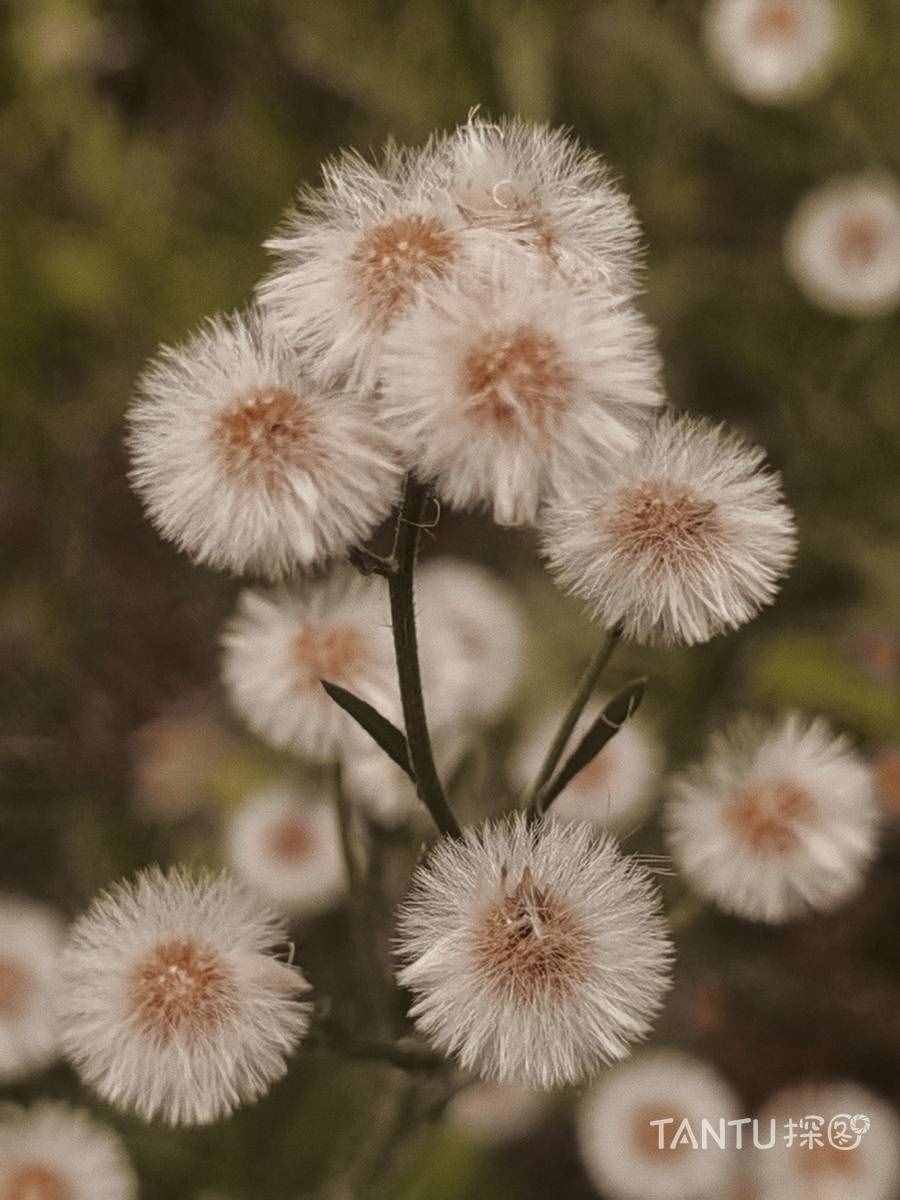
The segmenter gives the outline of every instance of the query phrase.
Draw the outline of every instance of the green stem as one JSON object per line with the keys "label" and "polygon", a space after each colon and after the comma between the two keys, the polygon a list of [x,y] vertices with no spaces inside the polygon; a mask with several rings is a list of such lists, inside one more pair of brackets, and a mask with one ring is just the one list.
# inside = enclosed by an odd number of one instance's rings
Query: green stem
{"label": "green stem", "polygon": [[418,794],[443,834],[458,838],[461,831],[446,799],[434,762],[423,698],[414,607],[414,571],[420,529],[428,499],[428,491],[410,475],[407,480],[403,501],[399,515],[394,555],[397,570],[388,576],[388,581],[395,650],[407,741]]}
{"label": "green stem", "polygon": [[613,629],[600,644],[594,656],[584,672],[575,694],[546,755],[537,777],[526,795],[526,806],[533,811],[539,794],[552,776],[564,752],[574,729],[600,678],[619,640],[619,629]]}

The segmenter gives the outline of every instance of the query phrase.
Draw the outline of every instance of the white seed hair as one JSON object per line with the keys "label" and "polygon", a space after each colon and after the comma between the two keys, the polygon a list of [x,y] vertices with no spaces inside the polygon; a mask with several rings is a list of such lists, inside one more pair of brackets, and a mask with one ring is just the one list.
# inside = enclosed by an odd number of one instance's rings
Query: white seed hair
{"label": "white seed hair", "polygon": [[97,1122],[86,1112],[58,1102],[40,1102],[29,1108],[7,1107],[0,1111],[0,1198],[48,1197],[60,1200],[134,1200],[138,1193],[137,1179],[121,1141],[111,1129]]}
{"label": "white seed hair", "polygon": [[788,103],[808,97],[825,85],[833,69],[839,42],[838,14],[833,0],[710,0],[704,14],[704,34],[709,54],[723,81],[748,100],[760,104]]}
{"label": "white seed hair", "polygon": [[246,314],[212,319],[182,347],[164,348],[142,377],[139,393],[129,413],[131,481],[158,531],[197,561],[236,573],[247,572],[272,579],[345,555],[350,547],[366,539],[391,510],[399,492],[400,468],[377,419],[370,397],[344,390],[338,393],[311,383],[289,345],[271,329],[255,309]]}
{"label": "white seed hair", "polygon": [[614,840],[583,824],[564,824],[545,819],[530,826],[522,813],[466,831],[460,841],[444,837],[415,873],[410,894],[400,910],[396,953],[403,965],[397,979],[415,995],[410,1014],[422,1034],[442,1053],[456,1056],[462,1068],[487,1079],[544,1088],[573,1083],[627,1054],[631,1043],[647,1035],[669,985],[671,947],[655,887],[644,867],[622,856]]}
{"label": "white seed hair", "polygon": [[894,179],[884,176],[838,176],[815,188],[801,199],[785,234],[785,264],[800,289],[813,304],[840,315],[861,318],[874,317],[890,313],[900,305],[900,187]]}
{"label": "white seed hair", "polygon": [[230,816],[226,835],[229,864],[236,877],[282,911],[296,917],[311,917],[332,907],[346,890],[346,874],[335,810],[333,804],[314,800],[284,786],[273,786],[246,799]]}
{"label": "white seed hair", "polygon": [[435,485],[439,497],[459,508],[487,507],[501,526],[531,522],[558,472],[568,481],[592,478],[605,462],[636,445],[635,427],[664,400],[652,330],[633,308],[612,300],[604,289],[573,286],[536,269],[532,257],[511,249],[479,255],[472,270],[432,285],[419,303],[389,331],[385,342],[382,414],[407,465]]}
{"label": "white seed hair", "polygon": [[[770,1096],[759,1113],[763,1139],[767,1139],[772,1119],[778,1132],[773,1148],[754,1150],[751,1159],[751,1178],[762,1200],[849,1200],[895,1200],[900,1184],[900,1127],[895,1108],[868,1088],[849,1080],[828,1080],[793,1083]],[[825,1119],[819,1134],[822,1145],[796,1140],[789,1146],[784,1134],[788,1120],[799,1122],[813,1113]],[[847,1139],[841,1149],[839,1138]]]}
{"label": "white seed hair", "polygon": [[12,1083],[46,1067],[57,1057],[60,1051],[58,1030],[53,1014],[53,996],[58,984],[58,959],[65,937],[65,926],[61,917],[46,905],[21,896],[0,895],[0,1084]]}
{"label": "white seed hair", "polygon": [[286,1071],[286,1060],[308,1029],[310,1004],[297,1000],[310,987],[299,970],[273,957],[272,951],[286,942],[286,930],[280,919],[254,895],[226,875],[190,877],[182,871],[151,868],[101,894],[74,927],[62,961],[62,988],[58,1003],[65,1052],[82,1077],[104,1100],[148,1119],[188,1125],[208,1124],[261,1097]]}
{"label": "white seed hair", "polygon": [[811,910],[829,910],[856,893],[877,847],[878,820],[870,770],[853,750],[846,736],[836,736],[825,721],[789,713],[770,725],[745,716],[712,739],[704,759],[672,780],[666,814],[669,847],[676,863],[696,891],[725,910],[755,921],[781,922],[807,914]]}
{"label": "white seed hair", "polygon": [[259,300],[275,325],[299,351],[313,374],[327,381],[340,378],[369,391],[378,384],[383,336],[428,281],[463,266],[471,246],[480,244],[489,235],[469,229],[435,187],[431,145],[416,151],[389,144],[378,163],[370,163],[354,151],[347,151],[323,164],[321,188],[304,188],[279,232],[265,243],[277,258],[277,267],[258,287]]}
{"label": "white seed hair", "polygon": [[[622,837],[632,833],[648,815],[660,784],[661,748],[645,722],[632,716],[617,732],[591,763],[574,777],[553,804],[553,814],[556,820],[586,821],[600,828],[607,828]],[[510,760],[512,779],[523,793],[534,781],[563,716],[562,710],[547,714],[538,723],[523,730]],[[599,697],[586,706],[570,738],[567,753],[572,752],[611,697]]]}
{"label": "white seed hair", "polygon": [[569,279],[594,281],[607,287],[613,293],[628,298],[635,294],[640,263],[640,229],[629,200],[600,156],[580,146],[575,136],[565,129],[527,122],[515,117],[494,122],[474,116],[437,144],[433,162],[438,184],[469,226],[497,231],[538,255]]}
{"label": "white seed hair", "polygon": [[796,538],[793,515],[782,499],[779,475],[763,468],[764,451],[745,443],[739,436],[699,418],[666,414],[646,434],[641,446],[589,489],[573,488],[548,503],[543,514],[542,546],[545,557],[561,585],[587,602],[590,613],[609,629],[621,624],[624,637],[645,644],[695,644],[750,621],[773,597],[794,556]]}
{"label": "white seed hair", "polygon": [[360,696],[395,724],[401,720],[386,590],[383,579],[359,577],[349,566],[333,571],[329,576],[270,591],[247,590],[241,594],[236,613],[223,632],[222,674],[231,703],[250,728],[267,742],[315,761],[332,761],[339,757],[343,746],[370,749],[371,740],[322,688],[322,677]]}
{"label": "white seed hair", "polygon": [[509,705],[522,679],[525,666],[525,629],[523,615],[517,600],[496,574],[476,563],[445,556],[424,562],[417,572],[417,606],[425,642],[435,630],[442,633],[442,643],[429,658],[425,683],[429,695],[441,696],[441,714],[455,725],[495,721]]}
{"label": "white seed hair", "polygon": [[[610,1070],[581,1100],[577,1114],[576,1129],[580,1153],[588,1175],[595,1187],[612,1200],[681,1200],[730,1196],[737,1169],[736,1152],[709,1143],[706,1149],[688,1146],[679,1152],[668,1149],[684,1119],[699,1140],[704,1118],[718,1132],[721,1122],[739,1117],[739,1102],[731,1087],[711,1065],[682,1052],[664,1049],[645,1053]],[[662,1127],[665,1150],[658,1150],[660,1126],[650,1126],[650,1121],[674,1118],[674,1123]]]}

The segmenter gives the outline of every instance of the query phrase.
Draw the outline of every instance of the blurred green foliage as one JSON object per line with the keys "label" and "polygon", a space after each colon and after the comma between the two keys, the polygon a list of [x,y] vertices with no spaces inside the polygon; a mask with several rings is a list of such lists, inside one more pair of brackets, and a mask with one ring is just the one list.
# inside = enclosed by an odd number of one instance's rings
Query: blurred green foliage
{"label": "blurred green foliage", "polygon": [[[780,242],[786,220],[803,191],[829,175],[876,166],[900,173],[896,120],[900,102],[900,11],[895,0],[848,0],[840,68],[823,94],[794,108],[754,108],[730,94],[712,74],[701,48],[697,0],[14,0],[0,14],[0,356],[3,384],[0,435],[0,767],[1,887],[45,897],[72,914],[101,886],[152,859],[216,860],[214,826],[149,827],[131,805],[134,731],[189,694],[215,695],[217,630],[237,585],[183,562],[146,527],[127,486],[121,421],[136,374],[158,342],[179,339],[209,313],[243,304],[267,263],[261,244],[300,183],[315,181],[320,161],[341,146],[376,147],[389,135],[412,142],[463,119],[472,106],[568,124],[615,165],[645,224],[648,247],[645,308],[659,328],[673,403],[732,421],[767,447],[801,523],[801,558],[777,606],[740,634],[688,653],[623,653],[611,682],[645,669],[653,676],[648,708],[666,738],[673,764],[698,751],[709,728],[738,707],[794,705],[825,712],[870,751],[897,740],[899,656],[897,635],[900,334],[896,317],[856,323],[811,309],[783,271]],[[797,1072],[848,1073],[896,1095],[897,1031],[884,1016],[898,1007],[895,932],[900,904],[889,874],[898,857],[894,834],[864,898],[838,917],[775,933],[709,915],[682,948],[676,992],[660,1032],[717,1060],[751,1103]],[[172,1133],[115,1117],[140,1167],[145,1198],[329,1196],[341,1167],[402,1098],[395,1072],[308,1050],[267,1100],[217,1129]],[[553,1121],[521,1152],[489,1159],[436,1130],[402,1168],[395,1195],[404,1198],[587,1196],[567,1123]],[[591,629],[537,572],[531,539],[490,528],[481,518],[445,516],[437,544],[503,566],[536,619],[525,711],[568,687],[590,648]],[[352,987],[337,945],[347,943],[341,914],[300,932],[307,971],[337,994]],[[212,788],[223,803],[274,764],[246,739]],[[71,1075],[61,1067],[10,1095],[79,1095]],[[659,847],[657,829],[641,832],[637,848]]]}

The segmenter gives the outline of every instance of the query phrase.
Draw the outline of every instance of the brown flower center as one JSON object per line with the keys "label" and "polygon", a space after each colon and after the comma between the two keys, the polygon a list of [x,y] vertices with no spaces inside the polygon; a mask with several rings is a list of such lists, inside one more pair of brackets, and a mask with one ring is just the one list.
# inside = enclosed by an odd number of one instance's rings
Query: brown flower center
{"label": "brown flower center", "polygon": [[573,782],[580,790],[593,793],[602,788],[612,776],[615,762],[611,747],[607,746],[598,754],[578,773]]}
{"label": "brown flower center", "polygon": [[235,989],[230,970],[215,951],[189,938],[174,937],[161,943],[134,970],[130,983],[130,994],[133,1015],[142,1031],[164,1039],[180,1033],[199,1035],[215,1029],[235,1006]]}
{"label": "brown flower center", "polygon": [[271,489],[283,486],[285,469],[312,466],[316,460],[312,422],[308,409],[297,395],[287,389],[274,387],[254,390],[241,397],[236,404],[219,417],[216,429],[219,447],[227,469],[234,478],[253,484],[263,483]]}
{"label": "brown flower center", "polygon": [[351,626],[336,625],[323,628],[304,626],[295,637],[293,645],[294,662],[298,670],[299,682],[302,691],[317,688],[321,679],[346,684],[351,683],[360,670],[364,667],[368,657],[365,642],[360,633]]}
{"label": "brown flower center", "polygon": [[800,16],[796,4],[782,0],[775,0],[775,2],[764,4],[754,15],[751,27],[751,36],[756,40],[762,42],[787,41],[799,32]]}
{"label": "brown flower center", "polygon": [[648,481],[623,491],[609,525],[620,553],[630,558],[647,558],[659,565],[668,565],[691,558],[708,550],[718,539],[721,533],[721,522],[716,504],[712,501],[701,499],[688,489],[670,490],[662,483]]}
{"label": "brown flower center", "polygon": [[795,1144],[799,1169],[802,1174],[809,1177],[819,1177],[831,1175],[839,1175],[850,1177],[859,1174],[860,1169],[857,1157],[853,1149],[840,1149],[826,1140],[821,1143],[816,1142],[812,1146]]}
{"label": "brown flower center", "polygon": [[468,410],[477,423],[504,434],[530,429],[545,435],[550,424],[567,406],[570,380],[558,342],[526,325],[508,333],[490,333],[470,350],[463,363],[463,384],[468,400]]}
{"label": "brown flower center", "polygon": [[456,238],[434,217],[411,215],[380,225],[369,231],[361,238],[351,259],[352,269],[362,307],[375,323],[385,326],[407,307],[417,286],[432,275],[444,275],[456,258],[458,250]]}
{"label": "brown flower center", "polygon": [[[632,1144],[639,1157],[652,1161],[658,1160],[663,1156],[669,1160],[682,1156],[689,1147],[682,1143],[672,1148],[671,1143],[684,1119],[682,1115],[672,1110],[661,1100],[658,1104],[648,1103],[636,1108],[632,1114],[631,1127]],[[674,1117],[674,1124],[667,1124],[663,1126],[654,1126],[649,1123],[670,1117]],[[662,1149],[659,1144],[661,1132],[663,1140]]]}
{"label": "brown flower center", "polygon": [[844,216],[838,226],[836,234],[836,250],[838,258],[842,265],[848,269],[863,269],[871,265],[877,258],[883,239],[883,231],[881,225],[872,214],[858,214]]}
{"label": "brown flower center", "polygon": [[482,916],[475,940],[475,960],[478,967],[498,991],[516,1000],[530,1002],[545,996],[562,998],[587,977],[588,955],[588,939],[582,924],[568,906],[551,892],[534,881],[530,869],[526,867],[516,888],[489,908]]}
{"label": "brown flower center", "polygon": [[797,845],[797,826],[811,817],[814,807],[808,793],[788,780],[765,785],[758,785],[744,789],[735,796],[726,810],[726,818],[739,836],[755,850],[771,853],[787,853]]}
{"label": "brown flower center", "polygon": [[267,830],[266,844],[269,854],[282,865],[290,866],[310,857],[315,847],[315,840],[307,823],[297,816],[284,815]]}
{"label": "brown flower center", "polygon": [[72,1191],[67,1182],[56,1172],[39,1163],[25,1163],[16,1168],[8,1178],[0,1194],[0,1200],[71,1200]]}
{"label": "brown flower center", "polygon": [[17,1016],[25,1005],[31,982],[28,972],[20,963],[8,958],[0,958],[0,1018]]}

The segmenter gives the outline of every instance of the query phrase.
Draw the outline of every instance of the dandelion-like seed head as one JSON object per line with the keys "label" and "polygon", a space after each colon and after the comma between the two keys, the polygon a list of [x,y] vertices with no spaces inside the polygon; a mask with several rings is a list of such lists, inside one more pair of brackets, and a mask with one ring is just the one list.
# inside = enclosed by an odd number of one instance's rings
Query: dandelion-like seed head
{"label": "dandelion-like seed head", "polygon": [[418,285],[431,277],[445,275],[459,255],[458,240],[436,217],[413,214],[399,217],[368,230],[361,235],[351,255],[352,270],[357,283],[360,305],[371,322],[386,326],[408,306]]}
{"label": "dandelion-like seed head", "polygon": [[240,596],[237,612],[224,631],[222,673],[231,701],[250,728],[270,743],[318,761],[333,761],[344,747],[369,749],[368,738],[322,688],[322,679],[340,685],[361,696],[391,720],[399,720],[399,705],[384,581],[362,578],[347,567],[322,578],[271,591],[246,591]]}
{"label": "dandelion-like seed head", "polygon": [[777,922],[833,907],[856,892],[877,844],[877,815],[870,772],[844,738],[835,736],[825,722],[790,714],[770,726],[743,718],[713,740],[703,761],[674,779],[667,811],[668,840],[676,863],[697,890],[727,910],[751,919]]}
{"label": "dandelion-like seed head", "polygon": [[658,361],[650,329],[630,306],[612,300],[605,288],[581,288],[536,268],[532,258],[518,249],[478,254],[471,268],[436,285],[385,337],[382,412],[405,463],[434,484],[442,500],[459,507],[489,506],[500,525],[532,522],[542,499],[553,489],[557,471],[567,480],[592,478],[607,460],[636,445],[636,427],[662,400]]}
{"label": "dandelion-like seed head", "polygon": [[670,947],[652,883],[641,867],[622,858],[613,841],[583,823],[561,824],[546,820],[530,826],[522,814],[466,832],[463,841],[442,840],[418,872],[401,914],[397,951],[405,965],[397,977],[416,997],[410,1014],[431,1043],[483,1078],[543,1088],[576,1081],[627,1053],[629,1043],[644,1036],[668,986]]}
{"label": "dandelion-like seed head", "polygon": [[778,477],[762,468],[763,452],[703,420],[666,414],[645,435],[637,450],[612,464],[604,479],[565,490],[545,506],[543,544],[549,563],[563,585],[588,602],[592,614],[610,628],[620,624],[626,637],[648,644],[698,643],[752,619],[772,598],[794,555],[795,539],[793,515],[782,501]]}
{"label": "dandelion-like seed head", "polygon": [[49,907],[23,897],[0,896],[0,1084],[15,1081],[50,1064],[59,1051],[58,1029],[52,1013],[54,994],[58,986],[58,956],[64,937],[64,926],[60,917]]}
{"label": "dandelion-like seed head", "polygon": [[884,176],[837,177],[818,186],[801,199],[785,233],[785,263],[801,291],[816,305],[839,314],[854,317],[876,316],[893,311],[900,302],[900,189],[894,179]]}
{"label": "dandelion-like seed head", "polygon": [[6,1106],[0,1117],[0,1200],[134,1200],[137,1194],[137,1182],[123,1146],[113,1131],[95,1122],[88,1114],[61,1104],[44,1102],[25,1110]]}
{"label": "dandelion-like seed head", "polygon": [[214,320],[182,347],[163,350],[144,375],[130,414],[131,480],[157,530],[198,561],[239,573],[247,571],[273,579],[346,555],[351,546],[366,539],[391,510],[399,488],[400,470],[391,444],[381,430],[370,398],[346,389],[339,395],[312,383],[295,352],[255,310],[246,315]]}
{"label": "dandelion-like seed head", "polygon": [[838,47],[838,21],[833,0],[710,0],[705,13],[705,35],[710,54],[725,82],[750,101],[765,104],[785,103],[807,96],[823,85],[833,65]]}
{"label": "dandelion-like seed head", "polygon": [[132,1016],[137,1026],[148,1035],[166,1040],[179,1035],[188,1038],[206,1035],[217,1028],[234,1009],[237,999],[235,985],[225,961],[213,948],[199,940],[178,937],[163,939],[133,966],[130,984],[130,1001]]}
{"label": "dandelion-like seed head", "polygon": [[[730,1196],[736,1165],[733,1155],[713,1145],[704,1148],[673,1142],[683,1120],[696,1132],[705,1118],[715,1126],[737,1114],[737,1099],[729,1086],[710,1065],[683,1053],[664,1049],[643,1053],[609,1072],[582,1098],[577,1115],[578,1144],[588,1175],[598,1190],[618,1200],[642,1200],[649,1195],[660,1200],[682,1200],[686,1197]],[[661,1146],[659,1120],[670,1121],[662,1129]]]}
{"label": "dandelion-like seed head", "polygon": [[230,818],[227,832],[228,852],[231,867],[240,879],[279,909],[298,917],[311,917],[331,906],[342,894],[346,887],[345,870],[339,833],[333,805],[319,802],[285,786],[277,786],[248,797]]}
{"label": "dandelion-like seed head", "polygon": [[260,900],[225,875],[192,880],[180,872],[151,870],[101,896],[75,925],[62,960],[63,985],[58,1002],[65,1052],[82,1076],[105,1100],[150,1119],[160,1118],[171,1124],[205,1124],[229,1115],[238,1105],[258,1099],[286,1071],[286,1060],[308,1028],[309,1005],[298,999],[309,987],[299,970],[273,957],[271,950],[287,939],[284,926]]}
{"label": "dandelion-like seed head", "polygon": [[640,230],[626,195],[619,189],[603,160],[582,147],[568,131],[528,123],[516,118],[493,122],[474,116],[437,144],[428,167],[440,190],[468,227],[490,231],[534,255],[538,264],[573,280],[590,280],[621,296],[634,295],[640,255]]}
{"label": "dandelion-like seed head", "polygon": [[465,386],[470,398],[470,410],[476,422],[494,430],[500,435],[517,433],[524,427],[545,435],[555,416],[567,407],[569,378],[560,346],[553,337],[525,325],[510,331],[490,331],[468,351],[463,364]]}

